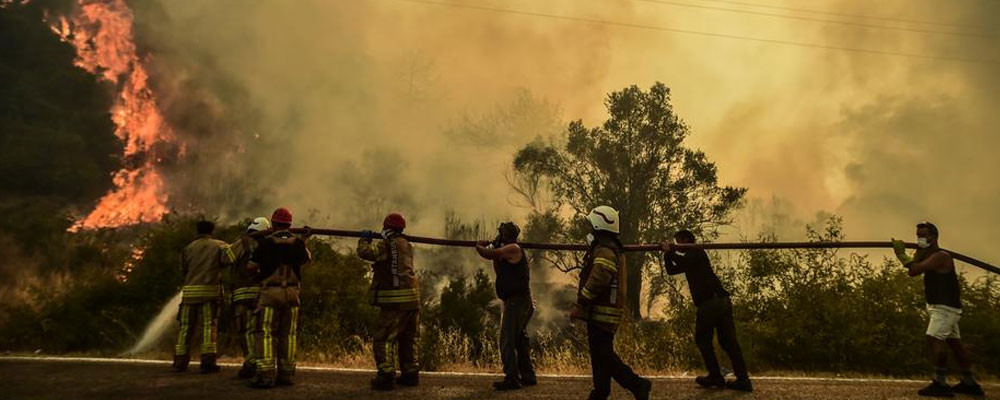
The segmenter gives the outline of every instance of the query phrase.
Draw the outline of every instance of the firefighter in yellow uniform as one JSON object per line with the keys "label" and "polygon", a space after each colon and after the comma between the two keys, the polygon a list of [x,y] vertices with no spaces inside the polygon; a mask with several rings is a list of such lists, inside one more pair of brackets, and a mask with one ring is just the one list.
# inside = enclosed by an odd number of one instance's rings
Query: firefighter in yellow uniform
{"label": "firefighter in yellow uniform", "polygon": [[255,375],[256,360],[254,353],[254,329],[255,325],[254,312],[260,290],[260,286],[255,276],[247,267],[253,253],[262,237],[260,232],[264,232],[271,229],[270,221],[265,217],[257,217],[248,225],[247,232],[229,246],[235,258],[232,268],[232,277],[233,281],[232,290],[233,321],[239,336],[240,347],[243,352],[245,361],[237,375],[242,379],[251,378]]}
{"label": "firefighter in yellow uniform", "polygon": [[645,400],[649,398],[651,382],[635,374],[630,367],[623,362],[614,350],[614,337],[624,315],[624,300],[626,296],[626,262],[623,246],[619,238],[619,220],[617,211],[607,206],[598,206],[586,217],[594,230],[588,236],[589,249],[584,258],[584,264],[579,276],[578,298],[571,313],[572,318],[586,321],[589,347],[592,367],[593,389],[590,393],[588,400],[606,400],[610,395],[612,378],[631,393],[636,399]]}
{"label": "firefighter in yellow uniform", "polygon": [[[413,250],[411,244],[402,234],[405,227],[405,220],[398,212],[387,215],[383,223],[382,240],[376,243],[372,240],[376,234],[371,231],[364,231],[362,237],[358,242],[357,253],[360,258],[373,262],[373,276],[370,297],[370,302],[380,309],[373,331],[373,350],[377,371],[376,377],[371,381],[372,388],[378,390],[390,390],[394,388],[394,383],[407,386],[416,386],[419,382],[419,368],[415,353],[415,341],[418,337],[419,311],[419,301],[418,282],[413,265]],[[395,360],[390,356],[388,347],[396,344],[398,359],[401,375],[395,380]]]}
{"label": "firefighter in yellow uniform", "polygon": [[301,267],[310,261],[311,255],[306,247],[305,239],[290,233],[292,215],[286,208],[279,208],[273,214],[271,220],[272,230],[262,239],[252,255],[248,268],[256,273],[260,283],[260,290],[255,311],[255,347],[254,356],[257,360],[255,377],[250,386],[258,388],[268,388],[278,385],[291,385],[295,374],[296,358]]}
{"label": "firefighter in yellow uniform", "polygon": [[200,352],[201,358],[200,370],[204,373],[218,372],[220,368],[216,365],[217,341],[217,328],[219,304],[222,299],[221,278],[223,264],[231,264],[234,260],[233,254],[225,242],[212,238],[215,225],[209,221],[199,221],[196,226],[198,234],[195,240],[183,249],[181,256],[184,285],[182,289],[182,300],[178,316],[180,327],[177,341],[175,347],[173,369],[178,372],[186,371],[190,361],[189,348],[195,334],[199,329],[202,340]]}

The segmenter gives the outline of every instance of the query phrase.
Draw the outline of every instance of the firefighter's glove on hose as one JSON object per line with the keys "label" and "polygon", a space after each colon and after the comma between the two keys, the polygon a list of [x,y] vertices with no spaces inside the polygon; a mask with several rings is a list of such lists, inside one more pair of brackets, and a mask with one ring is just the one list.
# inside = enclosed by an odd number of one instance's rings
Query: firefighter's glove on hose
{"label": "firefighter's glove on hose", "polygon": [[362,231],[361,232],[361,238],[367,240],[371,240],[376,237],[376,233],[374,231],[370,230],[364,230]]}

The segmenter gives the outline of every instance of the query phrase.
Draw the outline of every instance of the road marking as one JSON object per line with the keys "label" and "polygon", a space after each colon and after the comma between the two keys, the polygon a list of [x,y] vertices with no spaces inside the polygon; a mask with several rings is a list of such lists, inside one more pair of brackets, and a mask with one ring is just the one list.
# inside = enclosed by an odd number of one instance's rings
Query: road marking
{"label": "road marking", "polygon": [[[172,365],[171,360],[86,357],[23,356],[22,356],[0,356],[0,360],[21,361],[76,362],[123,364]],[[753,380],[819,382],[872,383],[923,383],[927,380],[898,379],[806,377],[770,376],[754,376]],[[374,369],[315,366],[297,366],[299,370],[363,373],[375,373]],[[472,372],[421,371],[421,374],[435,376],[460,376],[497,377],[503,376],[503,373]],[[644,378],[660,380],[683,380],[692,379],[692,376],[680,375],[651,375]],[[590,379],[591,375],[567,374],[539,374],[538,377],[549,378],[571,378]],[[222,362],[219,366],[240,367],[241,363]],[[995,387],[1000,387],[1000,383],[981,383],[982,386]],[[197,360],[191,363],[197,365]]]}

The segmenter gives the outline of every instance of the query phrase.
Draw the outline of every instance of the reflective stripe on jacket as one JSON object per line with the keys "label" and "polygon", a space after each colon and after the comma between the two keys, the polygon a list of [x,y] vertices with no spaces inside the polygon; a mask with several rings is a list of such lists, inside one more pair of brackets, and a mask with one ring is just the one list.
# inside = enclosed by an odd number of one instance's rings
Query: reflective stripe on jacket
{"label": "reflective stripe on jacket", "polygon": [[220,283],[223,264],[233,263],[234,259],[227,243],[214,239],[207,235],[199,235],[195,240],[184,248],[181,255],[182,269],[184,276],[184,282],[182,299],[186,303],[194,301],[221,300],[221,288]]}
{"label": "reflective stripe on jacket", "polygon": [[369,239],[359,239],[357,253],[360,258],[372,262],[373,276],[370,297],[371,304],[384,308],[404,310],[419,309],[419,286],[413,265],[413,247],[403,235],[395,235],[388,238],[374,242]]}
{"label": "reflective stripe on jacket", "polygon": [[581,318],[613,330],[621,323],[624,312],[626,273],[626,264],[624,254],[616,243],[600,242],[594,244],[585,256],[583,269],[580,274],[577,302],[582,310]]}

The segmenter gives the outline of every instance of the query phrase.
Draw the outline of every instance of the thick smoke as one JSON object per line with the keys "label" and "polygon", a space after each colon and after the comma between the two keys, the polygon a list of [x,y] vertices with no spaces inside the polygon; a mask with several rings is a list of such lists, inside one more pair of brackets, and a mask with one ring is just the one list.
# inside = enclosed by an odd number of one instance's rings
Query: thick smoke
{"label": "thick smoke", "polygon": [[[505,174],[514,150],[536,137],[559,133],[562,123],[549,97],[571,94],[582,101],[572,103],[599,106],[603,91],[594,84],[607,76],[609,36],[607,28],[461,9],[395,1],[264,3],[167,1],[136,4],[140,38],[150,54],[165,109],[187,144],[177,165],[169,169],[175,207],[238,218],[265,213],[280,203],[311,219],[305,222],[356,228],[373,228],[390,209],[409,215],[413,231],[439,235],[447,210],[457,210],[460,216],[492,220],[523,213],[509,205]],[[571,12],[570,2],[547,5],[555,12]]]}
{"label": "thick smoke", "polygon": [[[740,218],[750,222],[770,213],[784,219],[750,226],[780,227],[782,237],[800,231],[789,227],[813,220],[819,211],[843,215],[849,239],[911,238],[914,222],[930,218],[941,226],[944,246],[998,262],[1000,251],[989,245],[1000,184],[989,178],[997,166],[1000,78],[997,64],[925,59],[763,43],[392,0],[360,2],[163,1],[135,3],[140,39],[150,55],[166,112],[188,144],[183,158],[169,172],[176,205],[236,219],[269,212],[276,204],[290,207],[309,224],[356,228],[375,227],[386,210],[397,210],[409,215],[413,233],[440,234],[448,209],[467,219],[495,220],[522,217],[525,210],[513,206],[504,176],[513,150],[536,137],[558,133],[566,120],[581,118],[591,124],[603,120],[603,95],[631,84],[646,86],[660,80],[672,87],[677,111],[693,128],[692,142],[718,163],[722,182],[749,187],[763,213]],[[1000,60],[997,36],[946,35],[861,27],[638,2],[498,2],[496,7],[689,30],[889,52]],[[816,1],[808,8],[975,26],[958,28],[874,20],[861,22],[930,30],[963,30],[995,34],[1000,10],[994,2],[968,0],[942,7],[935,2],[897,0],[875,3]],[[774,198],[780,210],[766,208]]]}
{"label": "thick smoke", "polygon": [[[706,134],[708,152],[730,162],[721,162],[722,175],[750,187],[752,196],[786,198],[804,221],[818,209],[845,216],[845,231],[849,239],[886,239],[893,236],[912,240],[917,222],[931,219],[942,229],[942,245],[994,262],[1000,261],[1000,251],[988,243],[1000,214],[992,206],[1000,193],[1000,185],[990,177],[1000,164],[992,153],[1000,143],[996,110],[1000,109],[1000,48],[997,28],[1000,9],[995,2],[953,2],[944,10],[929,2],[893,2],[877,7],[833,9],[844,13],[885,15],[908,19],[950,22],[979,27],[962,31],[988,32],[992,37],[934,35],[882,30],[861,30],[847,27],[827,28],[812,36],[824,43],[878,50],[997,61],[980,63],[801,49],[774,51],[776,57],[765,56],[773,76],[753,80],[762,92],[741,97]],[[919,26],[926,29],[957,30],[953,28]]]}

